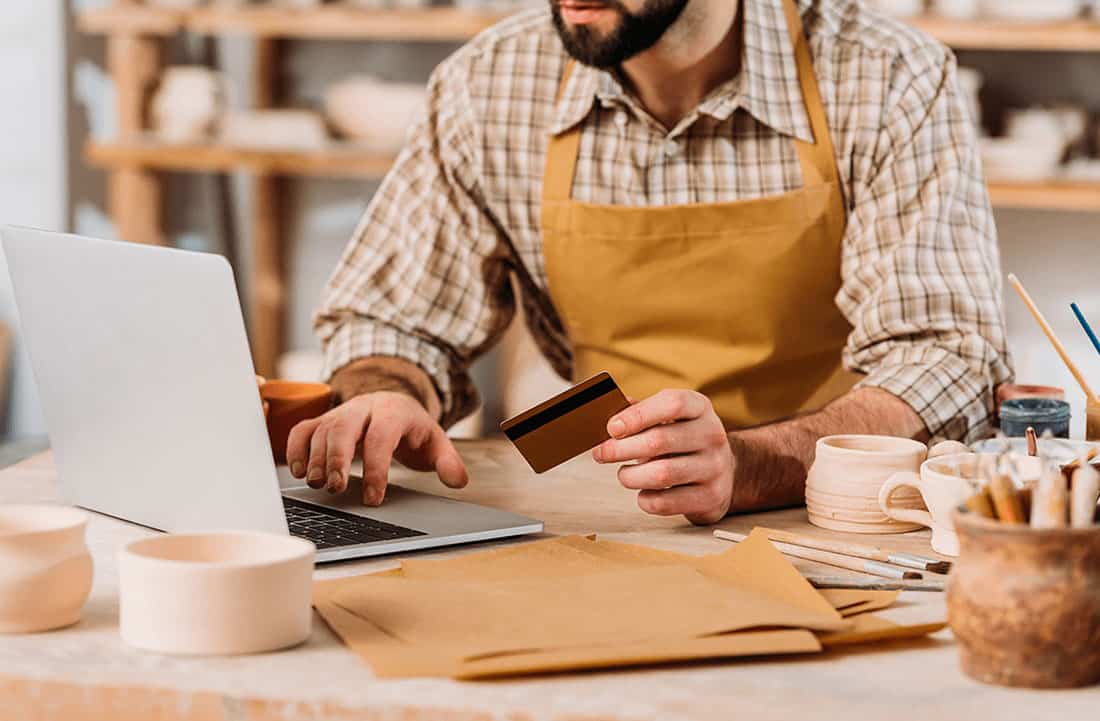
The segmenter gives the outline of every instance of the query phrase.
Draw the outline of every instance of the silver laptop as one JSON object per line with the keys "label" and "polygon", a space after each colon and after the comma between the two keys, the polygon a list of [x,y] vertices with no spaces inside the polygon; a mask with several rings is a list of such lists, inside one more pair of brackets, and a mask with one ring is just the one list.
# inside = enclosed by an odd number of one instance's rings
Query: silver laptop
{"label": "silver laptop", "polygon": [[157,529],[174,532],[235,529],[299,534],[317,543],[319,562],[415,550],[541,532],[542,522],[501,511],[393,486],[379,509],[360,506],[356,489],[338,497],[300,485],[282,489],[269,444],[232,271],[225,259],[216,255],[106,241],[16,227],[2,227],[0,233],[9,268],[24,339],[35,374],[63,491],[75,505]]}

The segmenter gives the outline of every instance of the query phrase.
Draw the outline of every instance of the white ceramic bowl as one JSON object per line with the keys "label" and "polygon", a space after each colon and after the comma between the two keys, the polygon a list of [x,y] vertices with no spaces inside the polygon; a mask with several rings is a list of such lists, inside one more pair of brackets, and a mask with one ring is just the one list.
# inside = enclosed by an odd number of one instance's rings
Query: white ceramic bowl
{"label": "white ceramic bowl", "polygon": [[1084,5],[1081,0],[982,0],[982,14],[992,18],[1019,21],[1053,21],[1073,19],[1081,15]]}
{"label": "white ceramic bowl", "polygon": [[399,150],[404,144],[411,125],[423,114],[426,103],[426,89],[423,85],[385,83],[369,76],[351,76],[329,87],[324,94],[325,114],[331,126],[341,134],[360,143],[383,150]]}
{"label": "white ceramic bowl", "polygon": [[1057,174],[1065,148],[1065,142],[1060,137],[1045,140],[1006,138],[981,138],[981,153],[986,177],[990,180],[1017,182],[1035,182],[1047,180]]}
{"label": "white ceramic bowl", "polygon": [[169,654],[231,655],[270,651],[299,644],[310,636],[312,579],[315,548],[312,543],[294,537],[260,533],[230,532],[155,536],[130,543],[119,553],[120,631],[124,642],[139,648]]}
{"label": "white ceramic bowl", "polygon": [[980,0],[932,0],[931,9],[934,14],[942,17],[954,19],[971,19],[977,17],[980,12]]}
{"label": "white ceramic bowl", "polygon": [[79,620],[83,606],[91,590],[93,575],[93,563],[85,543],[86,513],[70,507],[41,505],[0,505],[0,633],[25,633],[49,630],[74,624]]}
{"label": "white ceramic bowl", "polygon": [[870,4],[885,14],[895,17],[905,18],[917,16],[925,11],[924,0],[871,0]]}

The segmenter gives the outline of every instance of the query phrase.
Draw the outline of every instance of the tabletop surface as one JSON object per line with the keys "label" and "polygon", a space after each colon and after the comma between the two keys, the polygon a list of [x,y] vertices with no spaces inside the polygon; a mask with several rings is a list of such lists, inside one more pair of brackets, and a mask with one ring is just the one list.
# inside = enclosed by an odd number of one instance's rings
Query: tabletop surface
{"label": "tabletop surface", "polygon": [[[167,657],[139,651],[122,644],[117,631],[117,574],[115,555],[121,545],[153,531],[92,513],[87,536],[96,566],[94,587],[80,623],[71,628],[43,634],[0,636],[0,721],[38,719],[185,720],[260,719],[295,721],[322,719],[573,720],[713,719],[717,717],[798,720],[824,718],[915,720],[975,719],[1072,721],[1097,718],[1100,708],[1100,688],[1075,691],[1039,692],[983,686],[967,679],[958,669],[957,649],[948,629],[925,639],[780,659],[756,659],[470,683],[441,679],[380,680],[315,617],[312,636],[306,644],[287,651],[242,657],[214,658]],[[394,468],[392,482],[505,509],[545,520],[547,535],[595,533],[607,538],[693,554],[717,553],[727,548],[708,528],[695,528],[679,518],[650,517],[637,509],[634,496],[617,485],[613,468],[599,467],[585,456],[536,477],[505,441],[485,440],[459,443],[472,477],[468,489],[450,492],[431,476]],[[0,473],[0,503],[59,502],[52,457],[45,453]],[[943,593],[907,592],[884,616],[903,623],[941,620],[945,614]],[[803,508],[726,519],[718,527],[747,533],[755,525],[810,531]],[[813,533],[930,555],[927,532],[868,538],[813,529]],[[328,564],[317,569],[316,578],[330,578],[395,567],[395,557]],[[418,557],[439,557],[484,549],[488,543],[419,553]],[[846,572],[795,560],[807,574],[842,576]]]}

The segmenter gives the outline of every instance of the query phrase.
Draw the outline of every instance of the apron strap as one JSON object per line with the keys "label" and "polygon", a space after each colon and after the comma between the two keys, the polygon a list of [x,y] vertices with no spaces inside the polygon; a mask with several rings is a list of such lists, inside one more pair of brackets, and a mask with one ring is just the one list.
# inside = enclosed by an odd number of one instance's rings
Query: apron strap
{"label": "apron strap", "polygon": [[[560,134],[551,136],[548,142],[545,172],[543,182],[543,205],[554,202],[565,202],[571,199],[573,183],[578,156],[581,133],[581,123]],[[570,58],[566,64],[561,77],[556,100],[560,102],[576,62]]]}
{"label": "apron strap", "polygon": [[815,72],[812,58],[797,5],[795,0],[784,0],[783,4],[795,57],[804,104],[810,123],[815,142],[810,144],[800,140],[795,141],[806,186],[818,185],[828,182],[835,182],[840,186],[838,170],[826,114]]}

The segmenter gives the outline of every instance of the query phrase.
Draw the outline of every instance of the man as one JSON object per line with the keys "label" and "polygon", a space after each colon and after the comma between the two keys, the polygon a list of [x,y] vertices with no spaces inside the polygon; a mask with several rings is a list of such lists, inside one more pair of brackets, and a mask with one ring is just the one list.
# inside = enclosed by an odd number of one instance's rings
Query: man
{"label": "man", "polygon": [[816,438],[837,432],[971,439],[988,431],[994,386],[1009,379],[993,222],[952,55],[927,37],[873,13],[853,0],[592,0],[551,0],[550,11],[528,12],[492,28],[443,63],[430,80],[428,112],[373,201],[332,278],[317,323],[342,406],[293,430],[288,454],[294,474],[335,493],[345,490],[351,458],[362,449],[365,504],[382,502],[391,457],[460,488],[468,481],[461,459],[442,429],[475,408],[477,399],[465,369],[498,339],[515,312],[510,276],[518,278],[531,332],[559,373],[579,379],[607,369],[638,402],[608,423],[612,439],[593,451],[598,462],[621,464],[619,478],[645,511],[709,524],[732,512],[800,503]]}

